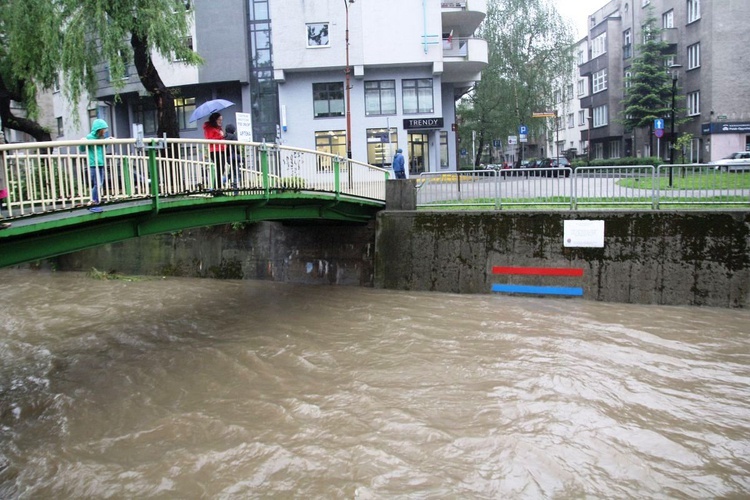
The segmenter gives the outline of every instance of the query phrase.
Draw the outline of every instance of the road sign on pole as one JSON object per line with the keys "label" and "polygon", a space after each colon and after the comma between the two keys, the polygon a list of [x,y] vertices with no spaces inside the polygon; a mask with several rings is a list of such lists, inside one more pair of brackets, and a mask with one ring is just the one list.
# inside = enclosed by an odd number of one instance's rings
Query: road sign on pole
{"label": "road sign on pole", "polygon": [[518,129],[519,136],[520,135],[526,135],[528,134],[528,130],[527,126],[523,125],[520,125]]}
{"label": "road sign on pole", "polygon": [[663,128],[659,128],[654,130],[654,133],[657,138],[662,138],[664,135],[664,130]]}
{"label": "road sign on pole", "polygon": [[664,119],[658,118],[654,120],[654,129],[657,130],[663,130],[664,128]]}

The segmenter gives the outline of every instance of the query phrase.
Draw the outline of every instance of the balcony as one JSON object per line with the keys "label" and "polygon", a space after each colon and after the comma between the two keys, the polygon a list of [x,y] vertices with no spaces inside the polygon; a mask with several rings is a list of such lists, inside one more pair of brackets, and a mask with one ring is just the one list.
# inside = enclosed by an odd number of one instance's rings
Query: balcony
{"label": "balcony", "polygon": [[474,33],[486,16],[487,10],[487,0],[454,0],[456,1],[441,0],[443,27],[453,29],[458,33],[467,34]]}
{"label": "balcony", "polygon": [[479,73],[488,65],[488,46],[485,40],[477,38],[448,38],[443,40],[443,66],[442,81],[448,83],[455,83],[478,79]]}
{"label": "balcony", "polygon": [[662,40],[672,47],[678,44],[679,36],[678,29],[674,28],[662,29]]}

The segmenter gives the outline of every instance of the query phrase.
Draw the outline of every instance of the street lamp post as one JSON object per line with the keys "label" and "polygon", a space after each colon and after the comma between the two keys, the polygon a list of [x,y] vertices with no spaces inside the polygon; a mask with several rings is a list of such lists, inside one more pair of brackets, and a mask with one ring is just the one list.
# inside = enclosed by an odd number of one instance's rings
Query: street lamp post
{"label": "street lamp post", "polygon": [[669,187],[673,187],[673,171],[675,144],[675,119],[676,109],[675,104],[677,84],[678,79],[677,68],[681,67],[681,65],[670,65],[672,80],[671,103],[671,114],[670,137],[670,153],[669,182]]}
{"label": "street lamp post", "polygon": [[350,86],[351,72],[349,56],[349,4],[353,4],[355,0],[344,0],[346,12],[345,43],[346,63],[345,74],[346,126],[346,140],[347,158],[351,160],[352,156],[351,135]]}

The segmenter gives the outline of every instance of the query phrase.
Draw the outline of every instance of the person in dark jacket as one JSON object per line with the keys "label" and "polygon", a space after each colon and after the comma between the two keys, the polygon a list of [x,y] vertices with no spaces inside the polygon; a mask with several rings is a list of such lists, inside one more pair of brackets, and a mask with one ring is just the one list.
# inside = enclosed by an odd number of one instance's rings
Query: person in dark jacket
{"label": "person in dark jacket", "polygon": [[406,179],[405,170],[405,161],[402,149],[400,148],[396,150],[396,154],[393,159],[393,163],[392,166],[396,179]]}
{"label": "person in dark jacket", "polygon": [[[235,189],[240,181],[241,156],[238,145],[233,144],[227,146],[227,160],[231,168],[232,186]],[[226,141],[237,141],[238,139],[236,131],[236,126],[233,124],[228,124],[225,129],[226,130],[225,137]]]}

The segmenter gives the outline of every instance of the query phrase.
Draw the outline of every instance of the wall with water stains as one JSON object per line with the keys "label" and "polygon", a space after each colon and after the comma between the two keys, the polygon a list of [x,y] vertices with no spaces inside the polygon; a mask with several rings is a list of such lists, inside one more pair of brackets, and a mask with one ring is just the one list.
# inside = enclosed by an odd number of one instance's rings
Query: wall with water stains
{"label": "wall with water stains", "polygon": [[138,238],[58,257],[56,264],[60,270],[88,271],[95,267],[98,271],[127,274],[217,278],[222,279],[260,279],[307,284],[372,285],[374,258],[374,222],[367,225],[331,225],[312,222],[302,225],[262,222],[254,224],[239,224],[231,226],[218,226]]}
{"label": "wall with water stains", "polygon": [[[737,307],[750,307],[750,212],[666,212],[662,211],[626,212],[437,212],[387,211],[378,216],[375,263],[375,286],[380,288],[465,293],[490,293],[493,283],[503,283],[559,287],[582,287],[583,299],[629,303]],[[563,242],[564,220],[604,220],[604,248],[565,248]],[[583,268],[582,277],[546,276],[499,276],[492,273],[493,266]]]}

